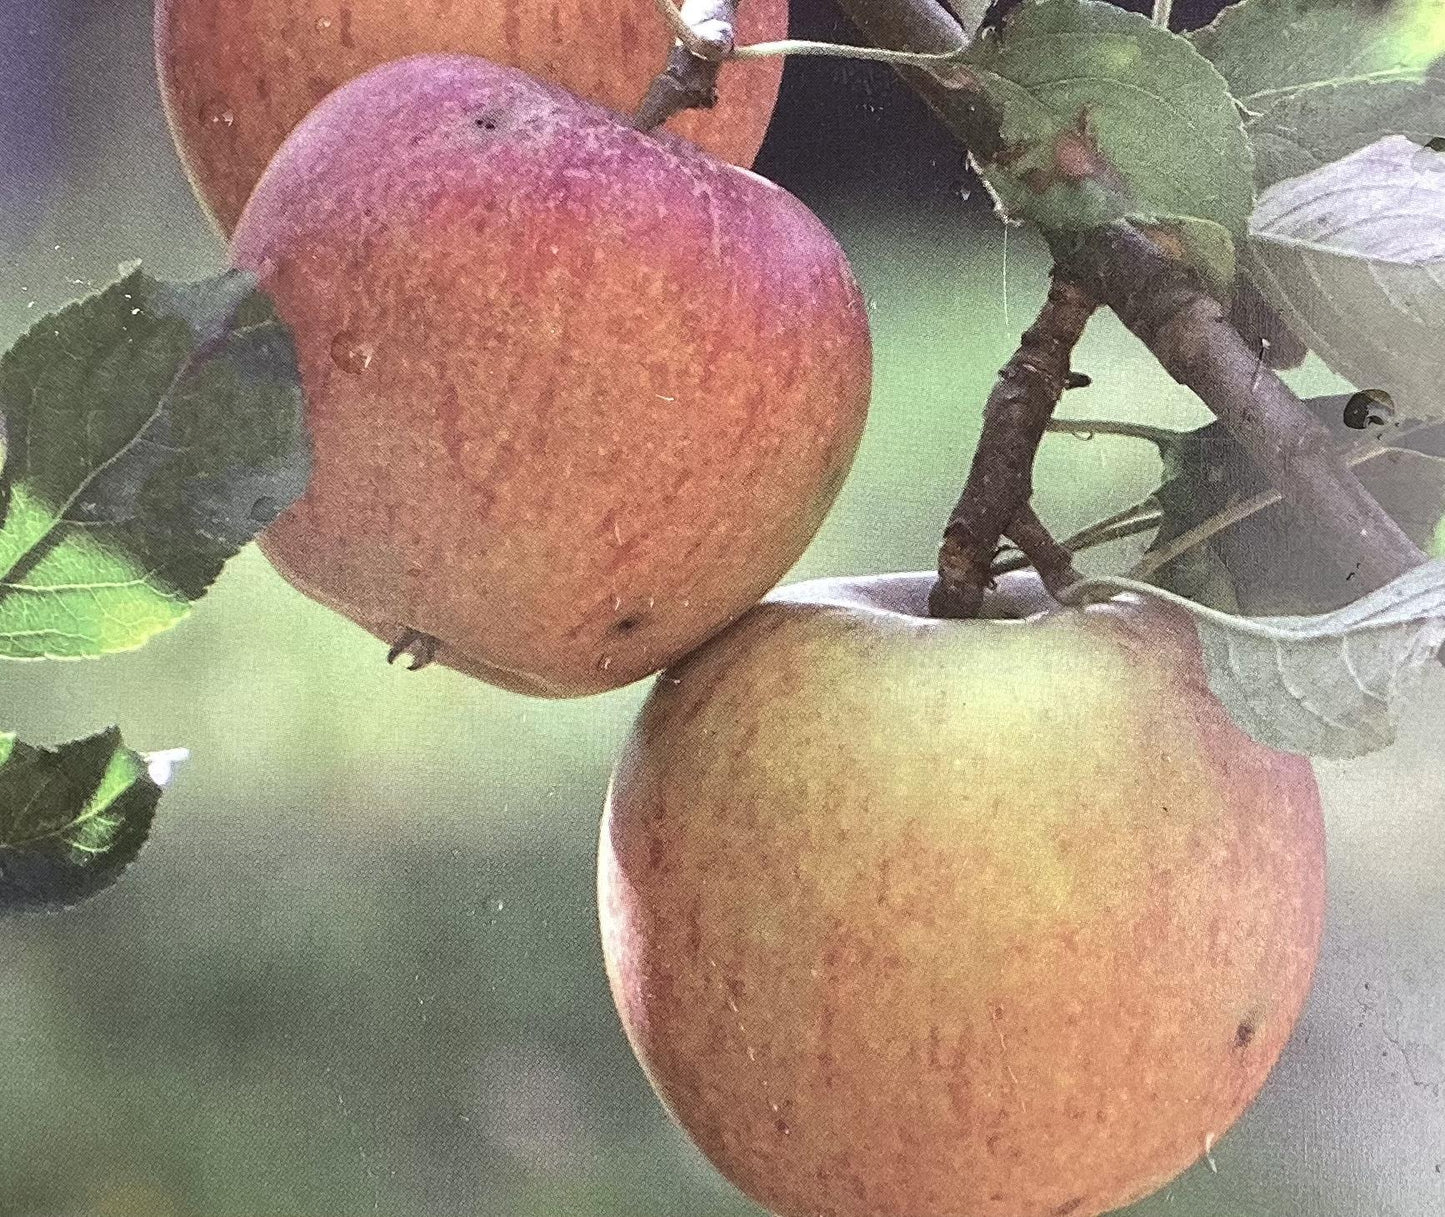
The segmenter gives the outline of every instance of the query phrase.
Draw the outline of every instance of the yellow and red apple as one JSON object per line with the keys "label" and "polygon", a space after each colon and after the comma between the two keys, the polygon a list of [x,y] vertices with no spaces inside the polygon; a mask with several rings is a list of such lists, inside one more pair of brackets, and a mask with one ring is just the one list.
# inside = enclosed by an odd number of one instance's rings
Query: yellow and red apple
{"label": "yellow and red apple", "polygon": [[331,94],[284,143],[250,200],[231,244],[235,265],[254,271],[295,334],[316,466],[309,492],[260,538],[264,553],[294,585],[393,643],[425,634],[439,662],[513,689],[556,697],[622,686],[675,660],[750,606],[788,570],[812,537],[847,474],[867,415],[872,361],[866,308],[838,242],[801,202],[763,178],[715,159],[677,135],[639,133],[611,113],[518,71],[465,56],[418,56],[376,69]]}
{"label": "yellow and red apple", "polygon": [[779,1217],[1095,1217],[1157,1189],[1207,1152],[1251,1101],[1289,1036],[1306,996],[1319,943],[1324,901],[1324,844],[1319,799],[1308,760],[1270,751],[1241,734],[1208,689],[1195,627],[1177,608],[1128,598],[1014,620],[937,621],[925,615],[930,576],[896,576],[785,587],[659,678],[616,768],[601,837],[598,889],[605,956],[621,1020],[659,1096],[708,1157],[737,1186]]}

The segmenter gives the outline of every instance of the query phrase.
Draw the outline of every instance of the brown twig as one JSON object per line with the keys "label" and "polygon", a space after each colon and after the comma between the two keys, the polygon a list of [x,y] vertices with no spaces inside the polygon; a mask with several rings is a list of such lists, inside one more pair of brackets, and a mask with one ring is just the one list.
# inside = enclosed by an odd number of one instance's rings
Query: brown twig
{"label": "brown twig", "polygon": [[1081,576],[1074,567],[1070,550],[1056,540],[1031,507],[1026,506],[1018,510],[1006,529],[1006,535],[1018,548],[1037,572],[1046,589],[1057,598],[1066,588],[1080,580]]}
{"label": "brown twig", "polygon": [[[737,0],[687,0],[680,13],[679,38],[671,49],[664,69],[651,83],[633,118],[633,125],[640,130],[653,130],[686,109],[708,109],[716,104],[718,75],[722,64],[733,50],[735,36]],[[670,4],[658,4],[663,16],[676,15],[677,10]],[[685,40],[680,35],[689,30],[691,35]]]}
{"label": "brown twig", "polygon": [[[1178,381],[1193,390],[1210,407],[1303,519],[1310,521],[1321,545],[1363,592],[1387,583],[1425,560],[1425,555],[1379,505],[1335,452],[1330,436],[1293,393],[1225,320],[1222,307],[1184,266],[1170,261],[1138,230],[1123,222],[1090,236],[1073,249],[1055,254],[1097,299],[1111,307]],[[870,39],[926,51],[946,50],[966,34],[939,0],[839,0],[842,10]],[[948,84],[926,72],[903,70],[902,75],[931,105],[976,159],[987,162],[1000,150],[999,125],[961,72]],[[971,563],[951,575],[961,589],[973,586],[980,574]],[[966,607],[967,597],[952,607]]]}
{"label": "brown twig", "polygon": [[[930,612],[939,617],[971,617],[977,613],[990,580],[990,572],[1000,537],[1022,518],[1025,534],[1036,545],[1041,544],[1030,507],[1033,463],[1048,422],[1070,380],[1070,357],[1096,305],[1092,296],[1071,279],[1056,273],[1043,308],[1000,375],[985,407],[983,428],[964,490],[946,526],[939,556],[939,578],[930,595]],[[1019,537],[1013,537],[1027,553],[1029,548]]]}

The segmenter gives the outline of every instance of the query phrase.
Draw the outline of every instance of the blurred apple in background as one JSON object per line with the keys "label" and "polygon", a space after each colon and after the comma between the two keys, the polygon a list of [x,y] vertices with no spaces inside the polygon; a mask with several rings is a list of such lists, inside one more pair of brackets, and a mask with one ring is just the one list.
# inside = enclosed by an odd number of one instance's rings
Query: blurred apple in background
{"label": "blurred apple in background", "polygon": [[604,951],[621,1020],[657,1092],[711,1161],[749,1196],[781,1217],[1092,1217],[1155,1191],[1209,1151],[1257,1092],[1291,1032],[1307,993],[1323,926],[1324,842],[1319,799],[1309,761],[1268,751],[1242,735],[1207,689],[1195,627],[1175,608],[1128,599],[1008,621],[940,621],[925,617],[929,575],[817,581],[785,587],[659,679],[617,767],[601,834],[599,889]]}
{"label": "blurred apple in background", "polygon": [[433,639],[412,652],[508,688],[553,697],[600,691],[627,684],[673,661],[755,602],[802,555],[843,483],[862,432],[871,390],[871,347],[865,305],[838,242],[801,202],[763,178],[714,159],[679,137],[642,135],[609,112],[520,72],[466,56],[419,56],[377,69],[331,95],[284,144],[247,207],[232,243],[236,265],[255,270],[296,333],[317,465],[308,495],[262,536],[262,550],[293,584],[394,644],[417,631]]}
{"label": "blurred apple in background", "polygon": [[[378,65],[422,52],[463,52],[517,67],[619,111],[633,111],[664,63],[672,38],[653,0],[434,0],[424,4],[398,0],[254,0],[244,4],[199,0],[157,0],[155,22],[156,55],[165,103],[176,141],[200,198],[228,234],[272,154],[306,113],[336,87]],[[779,58],[726,66],[718,107],[677,116],[669,125],[724,159],[749,166],[757,153],[772,114],[783,64]],[[739,9],[739,42],[779,39],[787,32],[787,0],[749,0]]]}

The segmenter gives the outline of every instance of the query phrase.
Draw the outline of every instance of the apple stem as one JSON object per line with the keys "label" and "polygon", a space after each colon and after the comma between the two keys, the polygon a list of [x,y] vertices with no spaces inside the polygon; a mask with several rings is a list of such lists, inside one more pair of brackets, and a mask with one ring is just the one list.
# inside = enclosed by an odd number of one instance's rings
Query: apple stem
{"label": "apple stem", "polygon": [[1036,565],[1052,592],[1051,579],[1061,587],[1077,578],[1066,551],[1051,537],[1030,507],[1033,464],[1047,425],[1064,391],[1073,381],[1070,365],[1071,355],[1097,305],[1094,297],[1070,277],[1056,271],[1044,306],[1000,375],[985,407],[983,428],[964,489],[947,523],[939,556],[939,577],[930,595],[930,612],[937,617],[974,617],[991,582],[994,557],[1000,538],[1007,533]]}
{"label": "apple stem", "polygon": [[654,130],[675,115],[688,109],[709,109],[716,104],[718,74],[722,63],[733,51],[738,0],[688,0],[680,10],[671,0],[656,0],[658,10],[676,38],[662,71],[651,83],[633,118],[633,126],[642,131]]}

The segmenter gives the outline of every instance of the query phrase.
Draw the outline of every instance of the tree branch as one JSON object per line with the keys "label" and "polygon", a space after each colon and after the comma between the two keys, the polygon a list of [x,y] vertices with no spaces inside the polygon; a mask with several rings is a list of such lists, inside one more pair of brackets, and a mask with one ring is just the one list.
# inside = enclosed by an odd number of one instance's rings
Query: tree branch
{"label": "tree branch", "polygon": [[[1097,303],[1074,281],[1056,273],[1041,313],[1003,369],[985,407],[983,427],[964,490],[947,524],[939,556],[939,577],[930,595],[930,613],[942,617],[971,617],[976,615],[990,581],[995,549],[1006,530],[1031,558],[1030,545],[1043,552],[1043,561],[1057,570],[1059,555],[1042,543],[1047,534],[1029,509],[1033,464],[1046,427],[1070,379],[1070,357]],[[1023,528],[1023,538],[1012,534],[1014,524]]]}
{"label": "tree branch", "polygon": [[[902,47],[925,53],[949,54],[969,45],[972,36],[938,0],[839,0],[839,7],[867,41],[877,46]],[[987,99],[971,87],[972,79],[964,68],[932,71],[914,67],[899,67],[898,74],[914,88],[970,153],[985,160],[1001,148],[999,121]]]}
{"label": "tree branch", "polygon": [[[1194,391],[1226,426],[1292,506],[1313,523],[1317,537],[1342,570],[1358,580],[1362,593],[1380,586],[1426,560],[1424,554],[1376,502],[1334,450],[1330,436],[1290,390],[1225,320],[1222,308],[1185,267],[1170,261],[1139,231],[1122,222],[1082,240],[1062,261],[1068,270],[1142,339],[1174,378]],[[945,51],[967,35],[937,0],[838,0],[845,14],[872,40],[929,51]],[[900,71],[977,159],[986,161],[999,150],[999,126],[982,99],[974,95],[962,68],[949,82],[915,68]],[[955,610],[968,607],[976,580],[977,536],[957,551],[960,564],[940,577],[959,590],[944,589]],[[986,514],[989,524],[1003,511],[1006,520],[1019,503],[1010,502]]]}
{"label": "tree branch", "polygon": [[1279,491],[1281,498],[1314,523],[1316,537],[1344,573],[1353,573],[1363,592],[1373,590],[1426,560],[1426,556],[1373,498],[1338,451],[1330,432],[1227,323],[1223,306],[1207,293],[1189,269],[1167,258],[1139,231],[1121,222],[1089,235],[1065,263],[1151,350],[1174,379],[1192,390],[1205,402]]}

